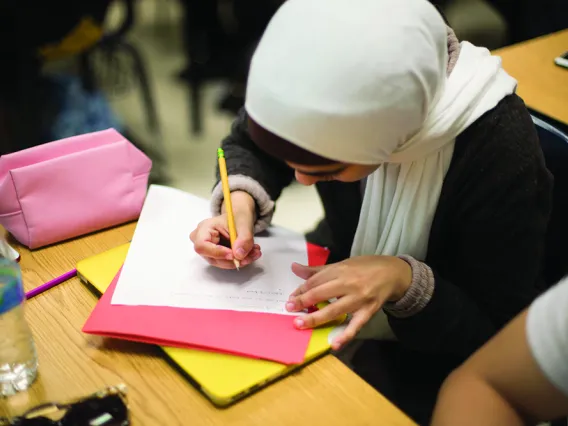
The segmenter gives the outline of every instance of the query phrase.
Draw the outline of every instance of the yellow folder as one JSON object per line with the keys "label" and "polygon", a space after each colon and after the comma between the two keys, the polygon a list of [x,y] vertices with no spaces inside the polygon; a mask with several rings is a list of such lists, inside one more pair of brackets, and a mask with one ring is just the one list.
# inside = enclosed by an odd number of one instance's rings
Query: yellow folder
{"label": "yellow folder", "polygon": [[[326,327],[314,330],[307,350],[304,364],[288,366],[280,363],[194,349],[185,349],[169,347],[161,347],[167,356],[184,372],[195,386],[209,399],[217,406],[227,406],[243,398],[327,353],[330,349],[329,336],[336,324],[332,324]],[[102,294],[110,284],[124,263],[129,247],[129,243],[100,254],[86,259],[77,264],[78,275],[82,281],[89,285]]]}

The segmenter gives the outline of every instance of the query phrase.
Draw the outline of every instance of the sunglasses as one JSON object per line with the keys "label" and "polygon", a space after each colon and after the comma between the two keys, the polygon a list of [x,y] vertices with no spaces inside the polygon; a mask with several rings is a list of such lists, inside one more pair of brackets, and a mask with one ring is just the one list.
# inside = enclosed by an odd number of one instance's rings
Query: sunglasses
{"label": "sunglasses", "polygon": [[126,426],[130,425],[128,409],[126,398],[126,386],[121,384],[116,386],[108,387],[90,396],[67,404],[53,403],[43,404],[29,410],[21,416],[10,419],[0,417],[0,426]]}

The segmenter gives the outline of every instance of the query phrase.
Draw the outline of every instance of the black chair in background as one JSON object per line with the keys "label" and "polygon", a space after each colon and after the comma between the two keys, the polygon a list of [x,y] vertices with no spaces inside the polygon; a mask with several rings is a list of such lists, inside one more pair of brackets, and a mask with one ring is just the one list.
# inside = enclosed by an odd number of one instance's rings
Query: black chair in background
{"label": "black chair in background", "polygon": [[84,86],[88,90],[93,90],[100,86],[112,95],[116,91],[128,90],[132,87],[132,78],[137,82],[140,89],[149,130],[155,135],[161,135],[160,126],[152,90],[143,57],[136,47],[127,41],[126,36],[131,29],[135,21],[135,9],[134,0],[119,0],[124,5],[125,13],[124,19],[118,29],[112,32],[106,33],[97,45],[80,56],[80,68]]}
{"label": "black chair in background", "polygon": [[148,137],[142,137],[142,143],[127,129],[123,135],[132,142],[152,159],[153,166],[150,178],[152,183],[163,184],[168,182],[169,178],[165,168],[165,159],[163,149],[162,133],[150,80],[143,57],[137,48],[127,40],[127,35],[135,23],[135,0],[118,0],[124,8],[124,19],[116,30],[106,33],[96,46],[79,56],[79,66],[84,88],[90,90],[100,89],[110,96],[119,95],[135,87],[140,90],[143,108],[146,118],[145,122],[149,131]]}
{"label": "black chair in background", "polygon": [[220,0],[180,0],[185,12],[184,38],[188,59],[188,67],[179,75],[189,84],[191,118],[190,116],[191,130],[194,134],[200,134],[203,128],[202,91],[204,83],[213,80],[222,80],[228,83],[231,88],[238,88],[238,93],[227,93],[219,105],[221,109],[233,112],[237,110],[244,101],[244,89],[248,72],[248,65],[255,46],[269,21],[283,0],[233,0],[228,2],[231,18],[235,25],[232,29],[226,28],[220,15]]}
{"label": "black chair in background", "polygon": [[183,33],[184,43],[188,59],[187,67],[182,72],[180,77],[188,83],[190,99],[190,117],[191,129],[194,134],[200,134],[202,130],[202,88],[204,82],[213,78],[219,78],[226,77],[226,72],[222,63],[223,49],[227,42],[226,34],[223,33],[218,14],[218,0],[181,0],[180,2],[184,10],[184,22]]}

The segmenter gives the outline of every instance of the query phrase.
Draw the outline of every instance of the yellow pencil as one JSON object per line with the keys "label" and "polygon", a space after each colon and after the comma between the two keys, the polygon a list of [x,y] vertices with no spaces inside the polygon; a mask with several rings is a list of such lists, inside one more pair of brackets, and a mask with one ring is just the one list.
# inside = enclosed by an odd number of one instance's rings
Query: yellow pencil
{"label": "yellow pencil", "polygon": [[[236,230],[233,211],[232,207],[230,187],[229,186],[228,177],[224,152],[222,148],[218,148],[217,152],[218,156],[218,161],[221,180],[223,192],[225,207],[227,214],[229,232],[231,249],[233,247],[237,238]],[[239,260],[233,258],[233,262],[238,271],[239,270],[240,264]]]}

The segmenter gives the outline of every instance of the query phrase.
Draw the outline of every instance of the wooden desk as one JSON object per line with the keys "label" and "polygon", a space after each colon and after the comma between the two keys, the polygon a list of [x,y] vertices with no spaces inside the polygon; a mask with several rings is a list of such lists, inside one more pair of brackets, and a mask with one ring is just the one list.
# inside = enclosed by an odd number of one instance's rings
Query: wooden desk
{"label": "wooden desk", "polygon": [[[364,425],[410,426],[414,423],[333,356],[327,356],[309,366],[227,409],[216,409],[169,365],[157,347],[129,342],[107,340],[82,334],[80,329],[97,301],[96,297],[76,278],[28,301],[26,315],[35,337],[40,361],[39,378],[30,391],[0,401],[0,415],[15,415],[41,402],[68,399],[89,394],[107,385],[125,383],[129,389],[129,401],[134,425],[164,426],[183,425],[215,425],[269,426],[306,424],[311,426]],[[135,225],[131,224],[31,253],[20,248],[25,287],[29,290],[75,267],[77,261],[127,242],[131,239]]]}
{"label": "wooden desk", "polygon": [[518,93],[529,107],[561,122],[568,124],[568,69],[562,68],[554,64],[554,58],[568,51],[568,30],[563,31],[497,50],[493,53],[502,57],[504,69],[519,81]]}

